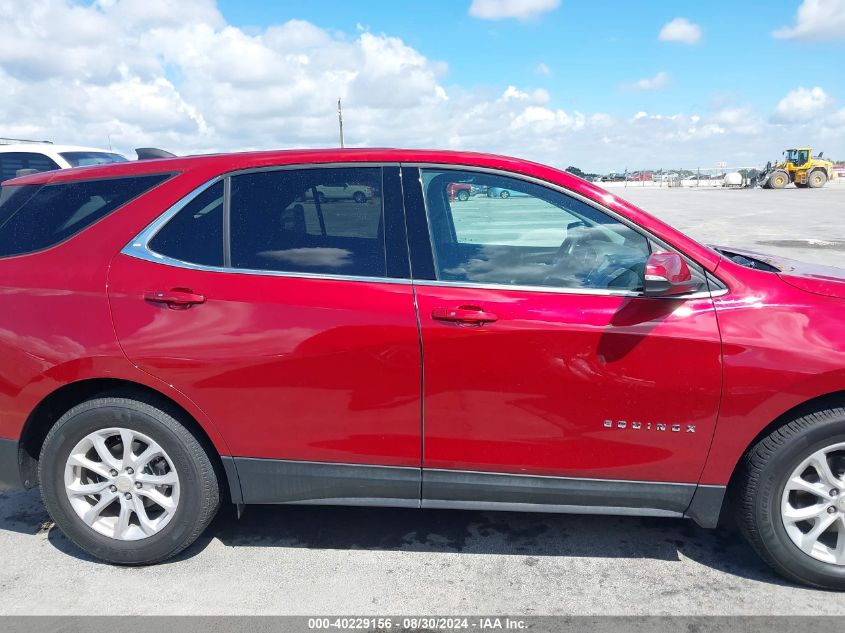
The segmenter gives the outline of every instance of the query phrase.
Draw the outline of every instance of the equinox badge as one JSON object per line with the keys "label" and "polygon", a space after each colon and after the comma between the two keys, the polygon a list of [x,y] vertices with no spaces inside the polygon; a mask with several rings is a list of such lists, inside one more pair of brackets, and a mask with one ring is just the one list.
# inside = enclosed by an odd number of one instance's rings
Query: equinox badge
{"label": "equinox badge", "polygon": [[684,427],[686,428],[686,433],[696,433],[696,426],[689,424],[684,425],[680,424],[655,423],[629,422],[622,420],[615,422],[611,420],[605,420],[603,424],[604,428],[614,429],[652,430],[660,432],[664,432],[668,431],[677,433],[681,432]]}

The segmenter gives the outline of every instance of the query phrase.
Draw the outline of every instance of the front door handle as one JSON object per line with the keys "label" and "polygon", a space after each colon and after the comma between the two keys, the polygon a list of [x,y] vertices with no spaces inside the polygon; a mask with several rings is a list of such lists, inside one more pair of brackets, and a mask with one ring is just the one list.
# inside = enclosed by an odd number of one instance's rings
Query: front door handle
{"label": "front door handle", "polygon": [[167,305],[170,309],[187,309],[194,305],[204,303],[206,299],[204,295],[193,293],[192,291],[183,289],[175,289],[166,291],[148,291],[144,293],[144,299],[149,302],[163,304]]}
{"label": "front door handle", "polygon": [[456,308],[450,308],[440,307],[432,309],[432,318],[436,320],[471,325],[480,325],[497,321],[498,319],[497,315],[484,310],[478,306],[464,305]]}

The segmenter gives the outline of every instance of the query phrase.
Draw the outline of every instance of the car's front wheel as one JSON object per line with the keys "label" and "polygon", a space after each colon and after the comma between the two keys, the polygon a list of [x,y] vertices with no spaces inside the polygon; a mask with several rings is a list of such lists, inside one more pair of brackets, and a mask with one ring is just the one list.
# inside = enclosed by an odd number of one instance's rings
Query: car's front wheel
{"label": "car's front wheel", "polygon": [[740,528],[763,559],[784,576],[798,582],[827,589],[845,590],[845,409],[837,408],[821,411],[797,418],[782,426],[758,442],[746,455],[737,485],[737,515]]}
{"label": "car's front wheel", "polygon": [[219,507],[219,490],[217,478],[209,456],[191,432],[174,417],[159,408],[137,400],[122,398],[100,398],[82,403],[64,414],[46,436],[39,462],[39,474],[44,502],[56,525],[79,547],[93,556],[111,563],[136,565],[160,562],[178,554],[196,540],[212,519]]}

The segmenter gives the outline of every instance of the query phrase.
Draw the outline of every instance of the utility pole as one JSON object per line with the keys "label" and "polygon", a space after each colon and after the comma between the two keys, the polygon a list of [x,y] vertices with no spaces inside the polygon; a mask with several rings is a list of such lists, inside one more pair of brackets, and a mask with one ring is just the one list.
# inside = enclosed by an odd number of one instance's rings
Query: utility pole
{"label": "utility pole", "polygon": [[340,147],[343,148],[345,147],[344,139],[343,126],[342,109],[341,98],[338,98],[338,115],[340,138]]}

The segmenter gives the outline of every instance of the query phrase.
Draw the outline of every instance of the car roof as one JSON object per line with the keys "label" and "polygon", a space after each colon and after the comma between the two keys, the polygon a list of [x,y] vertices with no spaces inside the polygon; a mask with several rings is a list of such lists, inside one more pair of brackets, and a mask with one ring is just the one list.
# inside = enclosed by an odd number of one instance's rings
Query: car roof
{"label": "car roof", "polygon": [[436,166],[465,166],[495,169],[517,173],[562,185],[575,193],[596,201],[601,200],[633,221],[645,224],[660,237],[667,241],[686,245],[692,253],[696,254],[699,262],[714,270],[721,258],[718,253],[701,245],[663,222],[597,186],[572,174],[552,167],[513,157],[482,153],[441,150],[376,148],[360,149],[299,149],[176,157],[126,162],[43,172],[6,181],[1,184],[14,186],[160,174],[192,173],[190,180],[194,186],[210,180],[222,174],[251,169],[289,165],[346,165],[358,163],[379,164],[409,163]]}
{"label": "car roof", "polygon": [[553,168],[513,157],[461,151],[378,148],[336,149],[302,149],[262,151],[177,157],[92,166],[38,173],[6,181],[3,185],[44,184],[50,182],[63,182],[76,180],[163,173],[175,173],[197,169],[219,173],[270,166],[303,164],[304,165],[363,162],[372,163],[418,163],[468,165],[525,172],[528,167],[543,171],[561,172]]}
{"label": "car roof", "polygon": [[61,145],[50,143],[15,143],[13,144],[0,144],[0,152],[4,153],[11,152],[39,152],[56,153],[82,151],[89,152],[100,152],[117,154],[120,153],[112,150],[82,146],[68,145]]}

